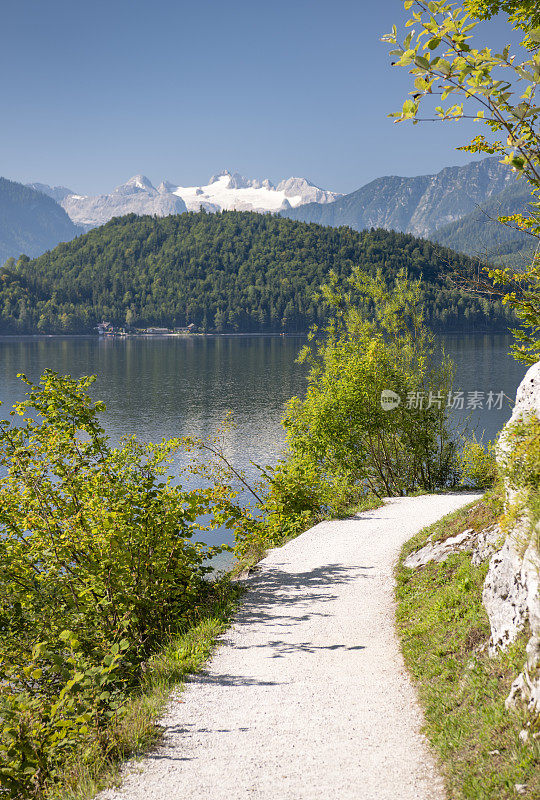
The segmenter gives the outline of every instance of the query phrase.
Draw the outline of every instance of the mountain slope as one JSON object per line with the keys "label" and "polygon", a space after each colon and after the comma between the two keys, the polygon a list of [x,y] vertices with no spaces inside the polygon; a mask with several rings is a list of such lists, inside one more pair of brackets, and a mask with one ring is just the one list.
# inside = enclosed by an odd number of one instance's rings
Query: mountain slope
{"label": "mountain slope", "polygon": [[297,222],[276,216],[245,212],[224,212],[212,214],[201,212],[159,218],[131,215],[116,219],[32,261],[21,257],[15,268],[4,274],[0,294],[0,332],[90,332],[102,318],[118,325],[149,326],[184,326],[191,322],[204,330],[258,332],[307,331],[311,324],[325,322],[326,308],[314,296],[333,270],[344,284],[354,264],[375,272],[379,267],[389,279],[404,266],[412,276],[424,276],[427,318],[434,328],[448,330],[505,330],[509,312],[501,306],[465,294],[451,285],[445,275],[452,267],[466,268],[467,258],[408,235],[380,230],[361,233],[345,228],[336,229]]}
{"label": "mountain slope", "polygon": [[76,194],[70,189],[63,186],[52,186],[37,182],[35,183],[25,184],[30,188],[34,189],[53,198],[57,203],[61,203],[67,196]]}
{"label": "mountain slope", "polygon": [[460,167],[449,167],[434,175],[417,176],[412,178],[392,176],[379,178],[330,204],[312,203],[282,212],[283,216],[302,221],[335,226],[346,225],[358,230],[374,227],[381,227],[401,231],[428,238],[438,229],[475,211],[477,206],[516,183],[515,177],[511,170],[499,163],[497,158],[488,158]]}
{"label": "mountain slope", "polygon": [[194,187],[177,187],[172,189],[173,193],[183,198],[189,210],[197,211],[202,209],[209,211],[230,210],[268,212],[275,212],[311,202],[330,203],[339,197],[338,193],[321,189],[305,179],[292,177],[279,183],[276,187],[268,180],[247,179],[237,173],[224,171],[212,177],[206,186]]}
{"label": "mountain slope", "polygon": [[17,257],[22,253],[32,256],[36,256],[57,245],[59,241],[69,241],[82,232],[70,219],[66,213],[53,199],[34,189],[0,177],[0,265],[11,257]]}
{"label": "mountain slope", "polygon": [[450,248],[484,260],[492,260],[504,259],[510,254],[517,254],[530,251],[532,238],[526,234],[497,222],[497,216],[509,216],[516,213],[526,213],[531,199],[530,187],[527,183],[517,181],[508,186],[501,192],[478,206],[474,211],[458,220],[438,229],[431,234],[430,238]]}

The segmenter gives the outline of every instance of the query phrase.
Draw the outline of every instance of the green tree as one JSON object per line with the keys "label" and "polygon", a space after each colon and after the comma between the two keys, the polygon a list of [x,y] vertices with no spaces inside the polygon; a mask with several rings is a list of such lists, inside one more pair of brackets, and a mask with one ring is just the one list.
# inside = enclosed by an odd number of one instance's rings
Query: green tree
{"label": "green tree", "polygon": [[[334,229],[251,212],[225,212],[221,214],[184,214],[162,218],[127,216],[116,219],[31,261],[23,258],[0,272],[0,333],[35,332],[92,332],[103,318],[120,327],[130,323],[141,328],[149,325],[182,326],[192,322],[211,331],[308,331],[312,323],[324,323],[329,316],[324,303],[312,300],[332,267],[344,283],[354,264],[362,264],[369,273],[381,268],[389,280],[404,266],[412,277],[423,273],[427,296],[434,312],[444,308],[453,289],[448,282],[446,260],[453,266],[470,263],[466,257],[405,234],[381,230],[358,232],[345,227]],[[477,297],[461,292],[464,302],[478,314],[478,327],[505,330],[512,314],[503,312],[486,318]],[[448,323],[458,330],[468,328],[463,309]]]}
{"label": "green tree", "polygon": [[479,19],[489,19],[500,13],[505,13],[515,28],[527,31],[533,30],[540,26],[540,10],[536,0],[465,0],[464,5],[471,13],[475,17]]}
{"label": "green tree", "polygon": [[[391,44],[396,66],[408,67],[415,84],[401,110],[390,115],[397,121],[410,120],[415,124],[424,120],[456,121],[465,118],[474,119],[488,128],[489,136],[479,135],[460,149],[499,155],[502,161],[530,183],[532,192],[531,211],[528,216],[520,214],[500,218],[501,222],[526,232],[540,242],[540,205],[537,200],[540,189],[540,141],[538,133],[540,110],[536,96],[540,83],[540,23],[537,3],[529,2],[469,0],[461,7],[443,0],[428,2],[405,0],[404,8],[413,12],[405,27],[416,26],[401,41],[396,27],[382,39]],[[491,291],[494,286],[504,287],[503,302],[514,308],[523,327],[515,332],[514,356],[531,364],[540,358],[540,262],[536,253],[526,271],[504,270],[487,270],[491,288],[484,282],[472,283],[479,291]],[[481,20],[501,11],[509,15],[510,25],[524,32],[522,53],[514,52],[509,44],[499,53],[488,46],[473,47],[473,35],[482,30]],[[428,105],[428,116],[420,117],[420,110]]]}
{"label": "green tree", "polygon": [[[323,289],[323,297],[334,313],[322,336],[314,330],[300,358],[310,365],[306,399],[294,398],[289,402],[284,422],[287,433],[288,455],[272,475],[267,503],[271,525],[294,514],[301,517],[316,510],[336,508],[340,501],[370,491],[379,496],[404,494],[418,489],[433,490],[442,488],[453,478],[456,450],[448,421],[447,398],[452,382],[452,367],[448,359],[436,353],[434,340],[424,324],[424,300],[419,280],[410,280],[403,270],[390,284],[379,274],[372,277],[356,267],[349,281],[349,292],[343,295],[335,279]],[[387,395],[400,402],[387,409],[384,400]]]}

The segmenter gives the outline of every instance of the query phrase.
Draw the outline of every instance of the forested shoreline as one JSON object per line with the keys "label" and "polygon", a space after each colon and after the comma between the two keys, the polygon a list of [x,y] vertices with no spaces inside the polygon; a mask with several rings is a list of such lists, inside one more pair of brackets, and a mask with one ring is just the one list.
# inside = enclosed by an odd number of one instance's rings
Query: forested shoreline
{"label": "forested shoreline", "polygon": [[0,334],[89,334],[103,318],[116,325],[134,328],[151,325],[182,327],[192,323],[202,332],[225,333],[301,333],[327,320],[328,306],[316,295],[333,271],[344,288],[354,266],[360,266],[371,274],[379,270],[390,280],[404,267],[412,277],[423,277],[426,322],[436,331],[505,331],[514,318],[505,306],[467,293],[453,284],[449,274],[468,270],[474,263],[466,257],[411,235],[378,229],[359,233],[349,228],[330,228],[252,212],[189,213],[161,218],[131,215],[118,218],[32,260],[24,256],[8,260],[0,272]]}

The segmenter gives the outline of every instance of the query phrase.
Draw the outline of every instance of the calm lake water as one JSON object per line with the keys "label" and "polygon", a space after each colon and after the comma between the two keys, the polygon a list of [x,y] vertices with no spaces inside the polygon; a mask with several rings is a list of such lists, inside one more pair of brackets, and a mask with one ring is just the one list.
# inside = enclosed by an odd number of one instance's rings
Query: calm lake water
{"label": "calm lake water", "polygon": [[[292,336],[238,336],[196,337],[115,339],[81,338],[0,337],[0,417],[6,417],[12,404],[23,397],[23,386],[15,374],[22,372],[35,381],[46,367],[71,376],[94,374],[98,376],[92,395],[106,403],[105,427],[114,441],[132,433],[147,441],[190,434],[203,437],[213,432],[229,410],[233,411],[237,426],[230,434],[228,444],[231,458],[252,476],[256,473],[250,462],[265,465],[275,463],[284,442],[280,421],[286,399],[304,392],[305,368],[294,362],[305,338]],[[446,351],[455,361],[457,369],[456,384],[465,392],[465,402],[471,392],[484,392],[484,408],[473,411],[473,422],[488,439],[494,437],[510,415],[510,403],[506,399],[502,408],[486,409],[489,391],[497,395],[502,392],[513,401],[517,387],[527,369],[508,356],[510,337],[487,335],[439,337]],[[180,473],[181,461],[173,466]]]}

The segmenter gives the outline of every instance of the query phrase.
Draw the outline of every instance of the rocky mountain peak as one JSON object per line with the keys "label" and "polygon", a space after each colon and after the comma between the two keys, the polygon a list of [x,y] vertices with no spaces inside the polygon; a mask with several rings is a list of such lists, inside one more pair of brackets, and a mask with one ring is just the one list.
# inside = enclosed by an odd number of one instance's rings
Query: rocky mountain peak
{"label": "rocky mountain peak", "polygon": [[155,188],[149,179],[145,176],[141,174],[138,174],[129,179],[126,183],[116,188],[120,190],[127,188],[144,191],[152,193],[156,192]]}

